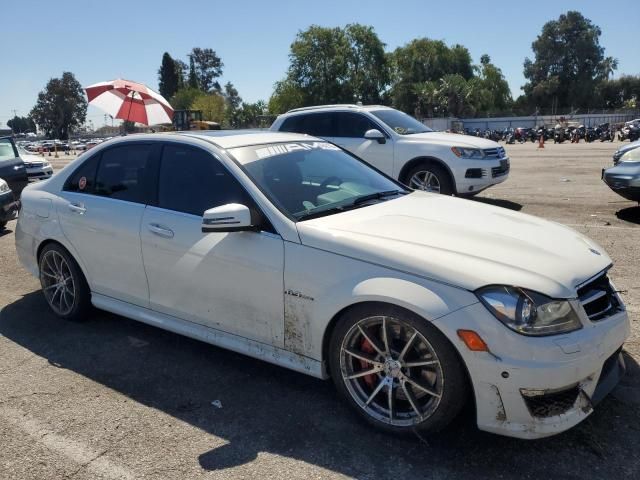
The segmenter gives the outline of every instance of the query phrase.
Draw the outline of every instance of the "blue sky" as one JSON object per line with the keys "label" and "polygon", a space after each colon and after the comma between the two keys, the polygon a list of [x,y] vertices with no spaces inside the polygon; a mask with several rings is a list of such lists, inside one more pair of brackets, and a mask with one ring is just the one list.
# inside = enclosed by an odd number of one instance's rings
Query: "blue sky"
{"label": "blue sky", "polygon": [[[0,124],[4,124],[17,109],[19,115],[26,115],[34,104],[38,93],[51,77],[58,76],[65,70],[72,71],[83,85],[120,77],[138,81],[157,89],[157,72],[163,51],[169,51],[173,57],[184,58],[193,46],[215,49],[225,64],[222,82],[231,81],[246,101],[267,100],[275,82],[284,76],[288,63],[289,47],[297,32],[313,24],[325,26],[343,26],[348,23],[372,25],[389,50],[418,37],[441,39],[449,44],[460,43],[469,49],[475,63],[484,52],[502,69],[514,94],[518,95],[523,82],[522,67],[524,57],[532,55],[530,46],[545,22],[570,9],[578,10],[602,28],[601,44],[606,48],[606,54],[619,59],[618,77],[621,73],[640,74],[640,58],[637,47],[637,0],[624,0],[611,3],[576,1],[542,1],[526,2],[493,0],[481,2],[467,0],[447,1],[386,0],[258,1],[238,0],[222,2],[209,0],[112,2],[87,0],[19,0],[5,3],[2,8],[2,40],[4,59],[0,85]],[[99,111],[90,109],[88,118],[97,127],[105,122]]]}

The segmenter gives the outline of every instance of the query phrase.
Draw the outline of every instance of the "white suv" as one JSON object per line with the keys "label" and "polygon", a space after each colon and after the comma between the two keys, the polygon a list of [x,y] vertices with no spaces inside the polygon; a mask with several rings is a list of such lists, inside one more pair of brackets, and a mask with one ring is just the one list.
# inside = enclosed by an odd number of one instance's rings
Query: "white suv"
{"label": "white suv", "polygon": [[400,111],[384,106],[329,105],[295,109],[279,116],[270,128],[274,131],[304,133],[323,138],[353,153],[380,170],[412,188],[445,194],[473,195],[493,185],[503,182],[509,175],[510,163],[504,149],[496,142],[476,137],[433,131],[412,117]]}

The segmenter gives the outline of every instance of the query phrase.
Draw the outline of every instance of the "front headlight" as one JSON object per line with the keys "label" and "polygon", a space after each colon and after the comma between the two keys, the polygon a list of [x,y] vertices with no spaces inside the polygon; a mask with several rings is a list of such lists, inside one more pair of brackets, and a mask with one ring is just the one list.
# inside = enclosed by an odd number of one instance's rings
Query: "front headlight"
{"label": "front headlight", "polygon": [[550,335],[570,332],[582,328],[582,324],[569,301],[552,299],[539,293],[510,286],[489,286],[477,290],[476,294],[481,301],[498,320],[511,329],[523,335],[538,336]]}
{"label": "front headlight", "polygon": [[3,193],[7,193],[11,190],[10,189],[7,183],[2,179],[0,179],[0,193],[5,194]]}
{"label": "front headlight", "polygon": [[480,149],[461,147],[452,147],[451,150],[456,156],[460,158],[471,159],[481,159],[485,157],[484,151]]}

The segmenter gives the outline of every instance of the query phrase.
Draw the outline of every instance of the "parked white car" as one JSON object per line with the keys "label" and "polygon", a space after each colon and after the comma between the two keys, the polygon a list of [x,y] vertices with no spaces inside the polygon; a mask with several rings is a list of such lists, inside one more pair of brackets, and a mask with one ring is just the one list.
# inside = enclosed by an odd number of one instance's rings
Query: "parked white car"
{"label": "parked white car", "polygon": [[53,169],[51,165],[44,157],[37,155],[31,153],[25,149],[19,147],[18,149],[19,155],[23,162],[24,162],[27,174],[30,181],[37,180],[44,180],[50,178],[53,174]]}
{"label": "parked white car", "polygon": [[270,129],[274,131],[304,133],[325,139],[348,150],[388,175],[413,188],[443,194],[474,195],[491,186],[505,181],[509,176],[510,162],[503,147],[491,140],[464,135],[433,131],[412,117],[400,111],[384,106],[330,105],[295,109],[277,117]]}
{"label": "parked white car", "polygon": [[592,241],[567,227],[501,208],[425,192],[410,190],[332,144],[303,134],[220,132],[128,136],[98,145],[49,180],[25,187],[15,236],[17,253],[24,266],[40,279],[46,301],[58,317],[84,321],[93,306],[320,378],[332,378],[340,394],[361,416],[379,428],[393,432],[436,431],[449,423],[467,402],[475,405],[478,426],[483,430],[523,438],[537,438],[561,432],[584,420],[624,373],[621,348],[630,331],[626,309],[607,275],[612,259]]}

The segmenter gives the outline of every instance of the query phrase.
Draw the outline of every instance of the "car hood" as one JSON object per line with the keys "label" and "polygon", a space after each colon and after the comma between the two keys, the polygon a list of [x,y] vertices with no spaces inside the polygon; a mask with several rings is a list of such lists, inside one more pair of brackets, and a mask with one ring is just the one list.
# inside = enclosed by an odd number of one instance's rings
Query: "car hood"
{"label": "car hood", "polygon": [[494,141],[469,135],[441,132],[433,131],[435,132],[428,132],[401,136],[402,141],[422,143],[422,142],[431,143],[437,143],[452,146],[487,149],[492,148],[497,148],[501,145]]}
{"label": "car hood", "polygon": [[362,208],[297,223],[302,244],[410,273],[469,290],[492,284],[512,285],[534,290],[555,298],[573,298],[576,294],[576,286],[608,267],[612,263],[607,254],[593,241],[565,226],[520,213],[474,201],[421,192],[414,192],[406,196]]}

